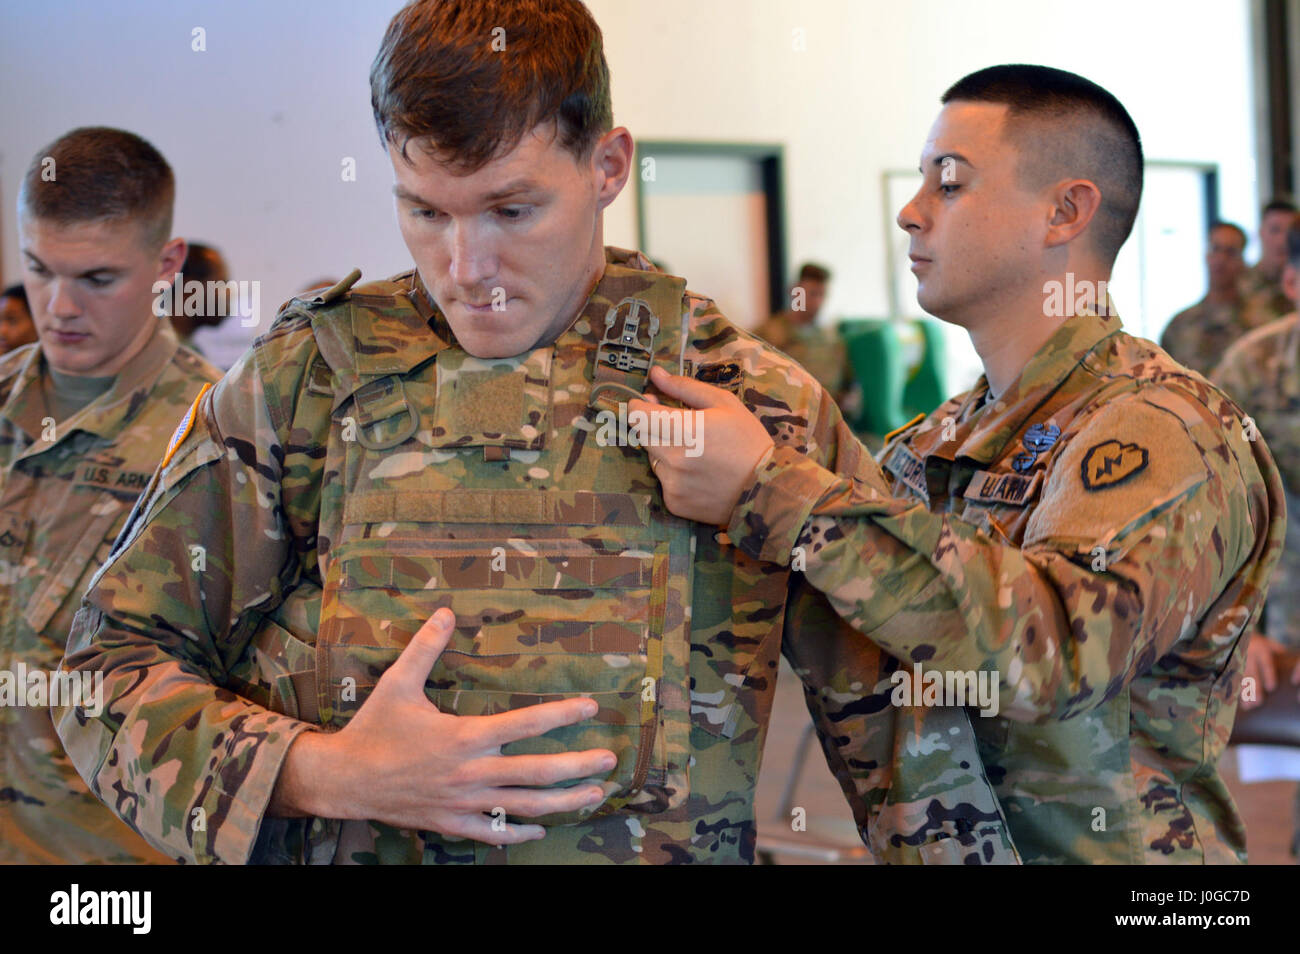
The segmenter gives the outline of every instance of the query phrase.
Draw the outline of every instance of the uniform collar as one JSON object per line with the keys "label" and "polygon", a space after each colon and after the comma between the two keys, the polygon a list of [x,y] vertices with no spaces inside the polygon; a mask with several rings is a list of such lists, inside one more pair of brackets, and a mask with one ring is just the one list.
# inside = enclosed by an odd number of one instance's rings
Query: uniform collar
{"label": "uniform collar", "polygon": [[988,391],[987,377],[982,375],[961,406],[958,419],[970,419],[974,425],[967,438],[956,451],[956,456],[987,464],[999,458],[1009,442],[1035,414],[1049,415],[1051,411],[1046,405],[1073,371],[1106,339],[1120,330],[1122,323],[1112,307],[1108,318],[1089,312],[1066,319],[1029,361],[1013,384],[992,403],[983,403]]}
{"label": "uniform collar", "polygon": [[[177,351],[178,341],[169,321],[155,319],[154,330],[142,349],[118,373],[112,387],[66,421],[59,440],[76,430],[86,431],[107,439],[113,439],[142,407],[155,382]],[[42,348],[34,346],[18,370],[14,384],[0,414],[19,428],[34,442],[43,430],[42,421],[46,413],[40,379],[47,374]],[[51,445],[40,448],[46,451]]]}

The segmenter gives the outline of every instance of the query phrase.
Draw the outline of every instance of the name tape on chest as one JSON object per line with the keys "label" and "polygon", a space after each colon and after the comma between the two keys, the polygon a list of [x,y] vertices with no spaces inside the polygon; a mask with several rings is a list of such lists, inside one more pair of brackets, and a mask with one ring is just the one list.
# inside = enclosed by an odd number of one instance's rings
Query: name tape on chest
{"label": "name tape on chest", "polygon": [[176,450],[188,434],[193,424],[199,404],[208,390],[213,386],[209,383],[205,383],[184,417],[172,435],[160,465],[164,468],[170,462]]}
{"label": "name tape on chest", "polygon": [[135,472],[112,467],[102,466],[92,463],[80,468],[77,475],[77,483],[103,488],[127,490],[139,493],[148,483],[152,472]]}
{"label": "name tape on chest", "polygon": [[1043,471],[1039,471],[1031,476],[1014,473],[984,471],[976,471],[963,493],[964,498],[973,502],[1019,506],[1023,506],[1036,497],[1041,485]]}
{"label": "name tape on chest", "polygon": [[928,499],[928,486],[926,480],[925,461],[904,444],[897,444],[889,454],[884,465],[886,469],[905,485],[919,496]]}

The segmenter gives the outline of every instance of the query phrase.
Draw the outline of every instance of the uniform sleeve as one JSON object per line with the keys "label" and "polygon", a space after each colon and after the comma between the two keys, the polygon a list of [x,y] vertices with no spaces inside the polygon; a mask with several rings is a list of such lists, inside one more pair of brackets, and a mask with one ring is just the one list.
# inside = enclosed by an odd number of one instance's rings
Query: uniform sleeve
{"label": "uniform sleeve", "polygon": [[[827,763],[844,793],[860,832],[878,862],[907,864],[1018,863],[994,789],[985,775],[968,713],[961,707],[918,708],[892,704],[898,662],[843,621],[826,597],[798,572],[793,573],[785,620],[782,650],[803,684],[806,705],[821,740]],[[819,404],[809,430],[810,457],[797,456],[824,473],[835,471],[857,474],[883,491],[882,477],[864,446],[852,434],[830,396],[819,388]]]}
{"label": "uniform sleeve", "polygon": [[[1260,369],[1268,366],[1268,356],[1257,353],[1259,345],[1252,339],[1231,347],[1209,378],[1250,413],[1259,417],[1242,417],[1239,424],[1245,434],[1272,436],[1278,429],[1283,442],[1290,437],[1285,428],[1279,428],[1272,412],[1262,407],[1259,398],[1265,389],[1274,386],[1272,373],[1262,374]],[[1266,635],[1293,651],[1300,650],[1300,522],[1288,519],[1281,554],[1273,572],[1264,613]],[[1293,515],[1299,512],[1300,498],[1294,486],[1285,486],[1286,513]],[[1277,394],[1270,394],[1269,402],[1277,400]]]}
{"label": "uniform sleeve", "polygon": [[160,851],[184,861],[244,863],[248,859],[283,760],[295,737],[312,726],[260,707],[222,686],[232,665],[243,654],[262,611],[278,605],[303,574],[304,541],[313,539],[315,453],[290,424],[297,375],[310,361],[266,368],[256,346],[195,406],[193,424],[155,474],[107,562],[92,581],[73,626],[63,667],[68,671],[103,672],[105,704],[97,714],[78,706],[53,709],[57,731],[76,767],[98,797]]}
{"label": "uniform sleeve", "polygon": [[[790,563],[793,548],[800,547],[808,580],[828,596],[837,613],[887,651],[905,661],[940,670],[998,673],[1002,716],[1027,722],[1070,717],[1105,702],[1192,631],[1233,576],[1253,558],[1252,580],[1268,569],[1260,555],[1281,527],[1270,525],[1270,502],[1258,469],[1243,476],[1237,459],[1217,433],[1205,439],[1211,450],[1203,454],[1176,409],[1138,398],[1111,401],[1072,425],[1046,474],[1044,490],[1020,548],[992,538],[974,526],[911,501],[883,495],[873,481],[838,475],[787,449],[778,449],[762,467],[733,514],[728,535],[757,558]],[[1235,642],[1248,620],[1217,617],[1214,645]],[[1234,578],[1233,588],[1255,584]]]}

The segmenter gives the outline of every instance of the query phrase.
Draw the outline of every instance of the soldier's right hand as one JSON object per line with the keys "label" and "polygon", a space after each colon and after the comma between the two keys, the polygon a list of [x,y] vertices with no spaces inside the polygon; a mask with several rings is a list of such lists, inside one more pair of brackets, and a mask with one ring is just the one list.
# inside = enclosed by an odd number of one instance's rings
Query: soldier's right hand
{"label": "soldier's right hand", "polygon": [[451,638],[455,619],[450,610],[440,609],[421,627],[348,724],[336,733],[304,732],[289,749],[268,814],[378,820],[401,828],[423,830],[500,845],[541,839],[546,832],[541,826],[504,823],[503,815],[534,817],[598,805],[604,797],[601,789],[591,784],[555,789],[530,788],[609,772],[617,762],[613,753],[603,749],[545,755],[502,756],[502,745],[588,719],[598,711],[595,700],[580,698],[545,703],[495,715],[460,717],[439,712],[423,692],[428,674]]}

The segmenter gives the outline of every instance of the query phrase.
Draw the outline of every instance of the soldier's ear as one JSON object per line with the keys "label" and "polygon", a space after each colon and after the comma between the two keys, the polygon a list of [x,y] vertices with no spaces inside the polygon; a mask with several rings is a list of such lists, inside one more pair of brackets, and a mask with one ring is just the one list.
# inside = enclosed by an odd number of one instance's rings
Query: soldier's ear
{"label": "soldier's ear", "polygon": [[624,188],[631,173],[634,153],[634,143],[630,132],[624,127],[615,127],[601,137],[593,148],[591,160],[596,177],[598,210],[602,210],[614,201]]}
{"label": "soldier's ear", "polygon": [[181,269],[186,259],[188,248],[186,241],[182,238],[176,237],[167,241],[159,251],[157,280],[171,283]]}

